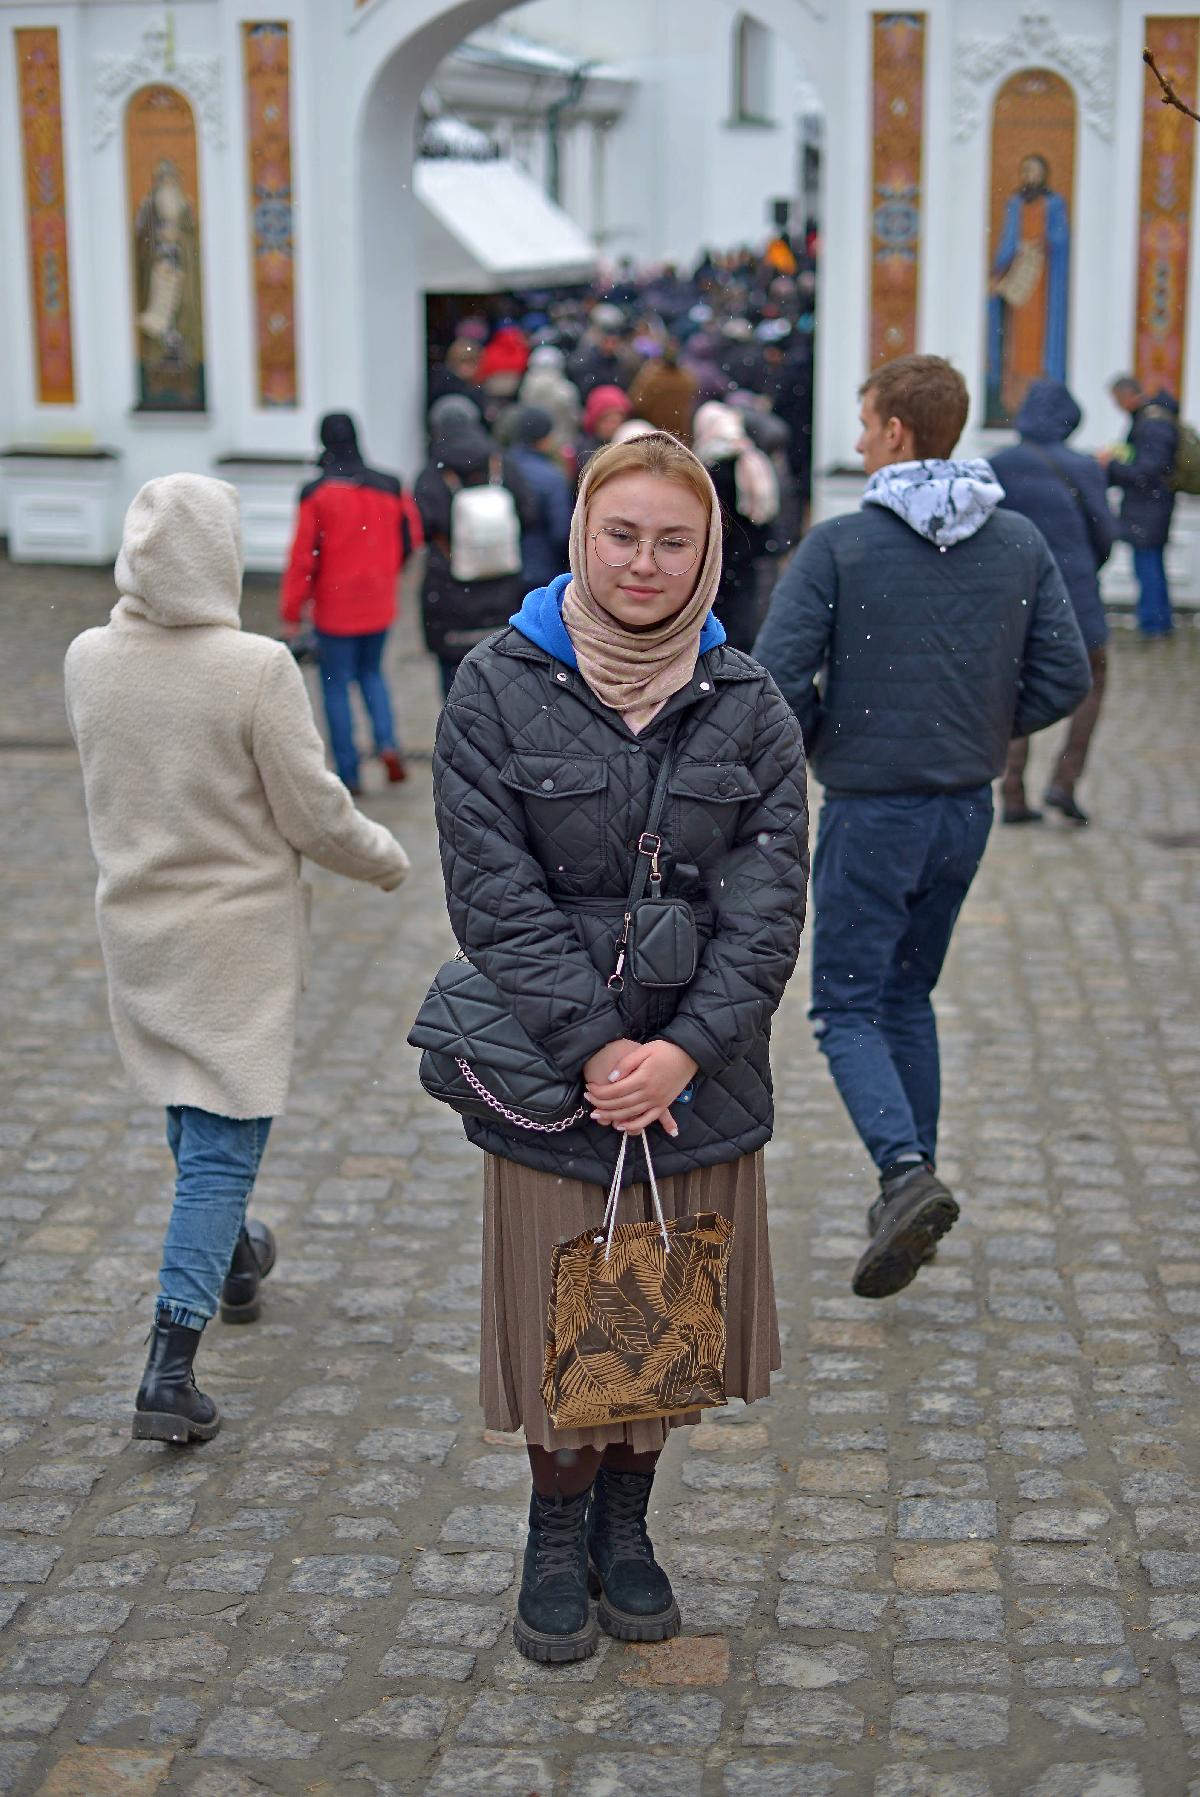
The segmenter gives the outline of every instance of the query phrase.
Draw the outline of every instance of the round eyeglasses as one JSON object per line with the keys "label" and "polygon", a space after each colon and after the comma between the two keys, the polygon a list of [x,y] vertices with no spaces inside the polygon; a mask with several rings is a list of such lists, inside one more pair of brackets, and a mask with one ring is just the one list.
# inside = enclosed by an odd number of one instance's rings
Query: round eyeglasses
{"label": "round eyeglasses", "polygon": [[633,532],[617,526],[605,526],[593,532],[591,538],[598,557],[606,566],[616,569],[628,567],[640,552],[643,542],[650,542],[652,558],[659,571],[669,577],[678,577],[686,574],[695,566],[700,556],[700,546],[691,537],[672,535],[655,538],[640,538]]}

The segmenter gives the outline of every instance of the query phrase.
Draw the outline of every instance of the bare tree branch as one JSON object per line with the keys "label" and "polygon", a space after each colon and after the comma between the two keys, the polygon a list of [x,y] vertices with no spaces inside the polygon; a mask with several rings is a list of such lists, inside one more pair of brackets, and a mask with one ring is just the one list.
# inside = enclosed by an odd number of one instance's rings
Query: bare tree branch
{"label": "bare tree branch", "polygon": [[1190,108],[1179,96],[1171,84],[1160,71],[1150,50],[1146,48],[1143,53],[1143,61],[1153,73],[1162,90],[1161,103],[1175,108],[1196,122],[1200,124],[1200,114]]}

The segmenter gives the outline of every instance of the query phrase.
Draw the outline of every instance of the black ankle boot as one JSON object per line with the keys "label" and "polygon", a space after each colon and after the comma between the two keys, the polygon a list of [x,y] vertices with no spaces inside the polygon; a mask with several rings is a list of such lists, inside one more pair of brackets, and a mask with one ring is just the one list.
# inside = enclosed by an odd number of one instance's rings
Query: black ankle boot
{"label": "black ankle boot", "polygon": [[880,1195],[868,1212],[868,1226],[872,1239],[856,1268],[851,1285],[856,1296],[875,1299],[892,1295],[906,1287],[936,1252],[937,1243],[959,1217],[959,1206],[951,1193],[926,1161],[914,1165],[898,1164],[882,1178]]}
{"label": "black ankle boot", "polygon": [[230,1324],[250,1323],[258,1318],[261,1307],[259,1288],[261,1279],[267,1276],[275,1264],[276,1248],[274,1234],[264,1222],[254,1219],[242,1227],[235,1247],[229,1272],[222,1286],[220,1296],[220,1315],[223,1322]]}
{"label": "black ankle boot", "polygon": [[662,1641],[680,1633],[680,1613],[666,1572],[656,1561],[645,1523],[654,1474],[600,1468],[594,1485],[588,1539],[593,1594],[600,1596],[598,1615],[600,1626],[616,1639],[645,1642]]}
{"label": "black ankle boot", "polygon": [[209,1440],[218,1433],[221,1418],[216,1404],[196,1388],[192,1366],[202,1332],[157,1317],[150,1336],[150,1351],[137,1398],[131,1433],[134,1439],[149,1439],[185,1444],[194,1439]]}
{"label": "black ankle boot", "polygon": [[524,1656],[543,1663],[561,1663],[586,1659],[596,1651],[599,1633],[588,1602],[586,1527],[590,1490],[575,1498],[531,1496],[528,1536],[513,1636],[517,1647]]}

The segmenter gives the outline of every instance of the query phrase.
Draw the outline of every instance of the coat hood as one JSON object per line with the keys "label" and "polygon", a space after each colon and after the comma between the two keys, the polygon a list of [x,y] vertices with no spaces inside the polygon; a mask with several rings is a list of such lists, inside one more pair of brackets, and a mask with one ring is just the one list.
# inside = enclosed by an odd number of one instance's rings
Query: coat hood
{"label": "coat hood", "polygon": [[1168,390],[1163,389],[1145,398],[1139,411],[1150,405],[1158,409],[1166,411],[1177,417],[1179,413],[1179,404],[1177,400]]}
{"label": "coat hood", "polygon": [[347,413],[328,413],[321,419],[319,430],[322,452],[319,459],[321,467],[329,474],[341,470],[356,471],[364,465],[354,420]]}
{"label": "coat hood", "polygon": [[1035,442],[1048,443],[1064,442],[1078,427],[1082,418],[1081,410],[1065,383],[1050,379],[1037,379],[1031,383],[1015,421],[1015,427],[1021,437]]}
{"label": "coat hood", "polygon": [[132,501],[125,518],[122,545],[115,567],[115,582],[121,596],[113,615],[137,615],[166,628],[221,624],[238,629],[243,565],[239,501],[236,489],[224,481],[193,474],[174,474],[146,482]]}
{"label": "coat hood", "polygon": [[943,550],[972,537],[982,528],[1005,496],[990,465],[984,460],[928,460],[888,465],[872,475],[863,497],[862,505],[878,505],[895,513],[919,535]]}
{"label": "coat hood", "polygon": [[[536,645],[572,669],[579,669],[576,652],[562,619],[562,602],[571,578],[569,573],[564,573],[544,587],[534,589],[528,593],[519,611],[510,618],[509,624]],[[726,634],[718,619],[710,612],[702,627],[699,642],[699,653],[703,654],[725,642]]]}

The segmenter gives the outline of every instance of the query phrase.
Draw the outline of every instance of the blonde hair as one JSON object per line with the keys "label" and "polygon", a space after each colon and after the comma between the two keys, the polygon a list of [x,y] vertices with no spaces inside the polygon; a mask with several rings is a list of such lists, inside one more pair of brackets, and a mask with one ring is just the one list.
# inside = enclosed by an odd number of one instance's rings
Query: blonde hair
{"label": "blonde hair", "polygon": [[583,503],[590,504],[600,489],[612,479],[625,473],[645,473],[672,480],[690,489],[710,516],[717,503],[716,492],[708,471],[691,450],[668,432],[652,431],[623,442],[613,442],[596,451],[586,465],[580,498]]}

